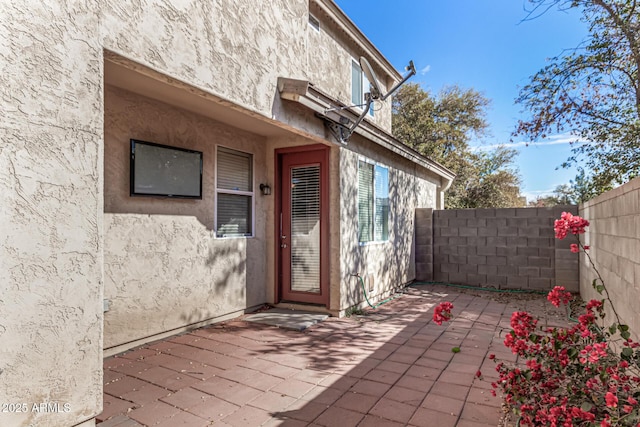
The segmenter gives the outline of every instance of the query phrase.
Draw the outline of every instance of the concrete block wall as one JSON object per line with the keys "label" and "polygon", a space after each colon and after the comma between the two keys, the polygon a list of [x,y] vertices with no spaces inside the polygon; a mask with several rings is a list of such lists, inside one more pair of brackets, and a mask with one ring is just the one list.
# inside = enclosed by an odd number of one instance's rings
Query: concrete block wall
{"label": "concrete block wall", "polygon": [[[416,212],[416,275],[418,280],[429,280],[478,286],[488,286],[505,289],[547,290],[558,284],[574,292],[579,291],[579,257],[570,252],[569,241],[554,239],[553,223],[565,210],[577,214],[577,206],[559,206],[551,208],[467,209],[433,211],[430,221],[426,219],[428,212]],[[431,247],[426,243],[432,241]]]}
{"label": "concrete block wall", "polygon": [[[630,326],[631,331],[638,340],[640,329],[640,318],[637,314],[637,303],[640,299],[640,177],[599,196],[581,205],[578,212],[591,223],[582,237],[584,243],[590,246],[589,253],[603,279],[621,320]],[[602,299],[592,288],[592,281],[596,277],[593,269],[583,253],[581,256],[581,275],[580,292],[585,301],[593,298]],[[610,309],[606,319],[613,320]]]}
{"label": "concrete block wall", "polygon": [[420,257],[416,256],[416,276],[422,280],[433,281],[433,215],[434,209],[430,208],[419,208],[415,210],[416,219],[415,230],[415,248],[416,255],[420,253]]}

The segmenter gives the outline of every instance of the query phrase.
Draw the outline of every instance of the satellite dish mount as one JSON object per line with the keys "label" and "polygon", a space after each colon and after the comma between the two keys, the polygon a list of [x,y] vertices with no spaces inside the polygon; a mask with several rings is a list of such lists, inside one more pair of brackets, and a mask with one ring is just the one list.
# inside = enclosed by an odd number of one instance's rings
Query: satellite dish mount
{"label": "satellite dish mount", "polygon": [[[343,109],[358,106],[363,107],[362,113],[351,126],[347,128],[346,125],[350,121],[345,118],[341,118],[338,132],[333,132],[337,140],[342,143],[346,142],[369,111],[372,103],[375,101],[384,101],[411,77],[416,74],[416,70],[413,61],[410,61],[408,66],[404,69],[409,72],[404,76],[402,80],[389,90],[385,95],[372,68],[367,59],[362,55],[359,60],[360,66],[363,72],[370,83],[369,92],[365,93],[365,104],[339,108],[338,109]],[[332,110],[336,109],[329,109],[327,112]]]}

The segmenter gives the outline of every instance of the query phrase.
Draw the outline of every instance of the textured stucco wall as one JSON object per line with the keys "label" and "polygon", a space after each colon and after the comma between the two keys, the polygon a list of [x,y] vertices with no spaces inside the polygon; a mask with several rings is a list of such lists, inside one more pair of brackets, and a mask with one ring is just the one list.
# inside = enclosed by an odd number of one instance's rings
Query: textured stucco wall
{"label": "textured stucco wall", "polygon": [[242,1],[237,0],[162,2],[125,2],[113,1],[103,2],[103,17],[104,47],[173,77],[209,91],[270,117],[276,90],[277,77],[304,78],[305,45],[303,36],[306,30],[308,2],[300,0]]}
{"label": "textured stucco wall", "polygon": [[[640,297],[640,177],[624,185],[580,205],[579,214],[591,222],[586,232],[581,238],[584,243],[590,246],[589,252],[603,279],[622,321],[628,324],[636,340],[640,331],[640,317],[638,313],[637,302]],[[583,300],[594,299],[603,299],[592,287],[592,282],[596,276],[585,255],[581,254],[580,290]],[[610,309],[606,319],[614,321]]]}
{"label": "textured stucco wall", "polygon": [[[120,89],[107,86],[105,93],[105,298],[112,300],[110,310],[105,313],[105,349],[110,347],[223,315],[266,302],[265,227],[265,203],[271,199],[260,195],[257,186],[265,180],[265,142],[264,138]],[[129,196],[129,138],[203,151],[203,200],[189,200]],[[215,152],[217,144],[253,154],[254,166],[255,238],[218,239],[214,238]]]}
{"label": "textured stucco wall", "polygon": [[[337,29],[334,23],[320,10],[313,8],[311,10],[315,17],[320,20],[320,27],[319,31],[308,25],[306,30],[307,38],[306,64],[307,78],[325,92],[332,95],[347,105],[351,105],[352,71],[352,59],[358,61],[363,52],[359,52],[354,43],[347,40],[343,32]],[[367,115],[366,119],[391,132],[391,98],[383,102],[374,102],[374,116]],[[379,75],[378,80],[383,89],[387,87],[387,80],[380,70],[373,70]],[[371,58],[368,58],[369,62],[373,62]]]}
{"label": "textured stucco wall", "polygon": [[[0,412],[0,426],[71,426],[93,417],[102,408],[102,306],[102,172],[102,53],[98,32],[100,20],[96,2],[36,2],[19,0],[0,4],[0,404],[25,404],[26,412]],[[59,404],[59,411],[34,412],[33,405],[42,403]]]}
{"label": "textured stucco wall", "polygon": [[[412,163],[395,155],[391,155],[378,147],[359,138],[352,138],[348,146],[340,149],[340,191],[342,195],[340,202],[340,288],[340,308],[343,310],[354,305],[364,303],[364,298],[358,280],[350,275],[357,273],[365,277],[366,287],[370,286],[369,281],[373,280],[372,302],[379,299],[390,291],[414,279],[415,273],[414,216],[415,208],[434,208],[436,203],[437,185],[438,181],[436,177]],[[371,242],[360,246],[358,236],[358,160],[362,157],[375,161],[389,168],[389,183],[390,213],[389,239],[385,242]]]}

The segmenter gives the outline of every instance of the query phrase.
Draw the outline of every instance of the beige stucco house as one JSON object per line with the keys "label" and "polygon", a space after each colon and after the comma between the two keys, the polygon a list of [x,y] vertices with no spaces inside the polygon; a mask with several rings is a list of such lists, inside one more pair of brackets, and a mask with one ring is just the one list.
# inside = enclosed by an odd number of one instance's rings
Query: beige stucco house
{"label": "beige stucco house", "polygon": [[337,139],[335,122],[360,115],[359,104],[368,89],[356,59],[366,57],[386,91],[403,77],[331,0],[198,0],[133,2],[121,1],[17,1],[0,3],[0,404],[13,405],[0,412],[0,426],[91,426],[102,408],[102,357],[188,328],[230,318],[267,303],[325,311],[337,316],[365,302],[355,274],[361,275],[374,302],[415,277],[413,230],[415,207],[442,207],[443,194],[454,176],[447,170],[404,146],[391,135],[391,101],[378,102],[347,141]]}

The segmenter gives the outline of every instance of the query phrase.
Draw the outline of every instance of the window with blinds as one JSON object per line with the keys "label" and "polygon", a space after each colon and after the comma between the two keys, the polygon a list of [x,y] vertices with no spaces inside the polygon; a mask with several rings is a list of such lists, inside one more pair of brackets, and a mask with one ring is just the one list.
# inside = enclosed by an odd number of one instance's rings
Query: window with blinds
{"label": "window with blinds", "polygon": [[250,154],[218,146],[217,152],[216,169],[216,236],[223,237],[252,236],[253,232],[253,156]]}
{"label": "window with blinds", "polygon": [[388,168],[380,165],[375,165],[360,159],[358,171],[358,212],[359,242],[363,243],[373,241],[384,241],[388,240],[389,221],[389,175]]}

